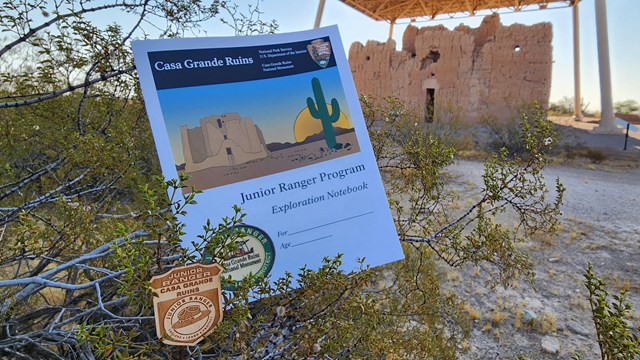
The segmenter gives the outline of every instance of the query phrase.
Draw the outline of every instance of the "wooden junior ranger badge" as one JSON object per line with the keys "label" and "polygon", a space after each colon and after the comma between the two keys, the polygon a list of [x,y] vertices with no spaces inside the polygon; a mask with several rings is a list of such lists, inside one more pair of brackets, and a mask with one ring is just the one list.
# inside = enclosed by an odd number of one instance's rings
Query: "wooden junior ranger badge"
{"label": "wooden junior ranger badge", "polygon": [[212,332],[215,327],[223,318],[220,277],[223,268],[218,264],[203,264],[198,263],[176,268],[166,273],[151,278],[151,286],[155,294],[153,300],[157,335],[165,344],[189,346],[196,344]]}

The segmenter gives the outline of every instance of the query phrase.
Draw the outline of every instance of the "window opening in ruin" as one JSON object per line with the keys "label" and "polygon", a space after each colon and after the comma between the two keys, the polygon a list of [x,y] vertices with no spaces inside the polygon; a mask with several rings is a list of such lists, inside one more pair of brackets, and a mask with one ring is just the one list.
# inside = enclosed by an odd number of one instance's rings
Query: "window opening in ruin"
{"label": "window opening in ruin", "polygon": [[217,119],[217,123],[219,128],[222,128],[222,123],[221,119]]}
{"label": "window opening in ruin", "polygon": [[366,60],[369,61],[370,60],[370,56],[366,56]]}
{"label": "window opening in ruin", "polygon": [[433,63],[437,63],[440,57],[440,55],[439,51],[435,50],[430,50],[428,57],[432,59]]}
{"label": "window opening in ruin", "polygon": [[232,153],[232,149],[228,147],[226,149],[227,155],[233,155]]}
{"label": "window opening in ruin", "polygon": [[435,50],[430,50],[429,54],[425,57],[422,59],[421,66],[421,70],[424,70],[428,68],[431,64],[436,63],[437,63],[440,57],[440,55],[439,51]]}
{"label": "window opening in ruin", "polygon": [[223,138],[224,140],[228,139],[227,135],[223,135]]}
{"label": "window opening in ruin", "polygon": [[517,53],[518,52],[520,52],[522,50],[520,46],[521,45],[515,45],[513,49],[513,51]]}
{"label": "window opening in ruin", "polygon": [[435,95],[435,89],[433,88],[427,88],[426,91],[425,113],[425,121],[428,123],[432,123],[434,120]]}

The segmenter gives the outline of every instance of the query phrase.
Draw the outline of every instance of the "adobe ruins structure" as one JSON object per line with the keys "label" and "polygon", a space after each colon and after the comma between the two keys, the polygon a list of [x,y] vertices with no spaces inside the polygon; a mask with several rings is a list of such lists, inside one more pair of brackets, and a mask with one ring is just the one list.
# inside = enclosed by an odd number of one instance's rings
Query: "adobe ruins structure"
{"label": "adobe ruins structure", "polygon": [[464,117],[472,120],[489,113],[506,120],[515,115],[518,107],[537,101],[545,108],[548,104],[550,92],[552,59],[552,29],[550,23],[541,23],[530,26],[518,24],[503,27],[498,14],[484,17],[480,27],[476,28],[460,25],[451,31],[442,25],[419,28],[409,25],[403,36],[402,51],[396,51],[396,43],[391,39],[386,43],[368,41],[366,45],[356,42],[350,48],[349,61],[357,90],[363,94],[372,95],[379,100],[392,94],[413,106],[424,110],[427,121],[451,109],[461,109]]}
{"label": "adobe ruins structure", "polygon": [[185,165],[185,171],[189,173],[217,166],[227,166],[241,164],[253,160],[264,158],[269,155],[262,132],[249,117],[242,118],[238,113],[227,113],[222,115],[213,115],[200,119],[200,126],[189,129],[185,124],[180,127]]}

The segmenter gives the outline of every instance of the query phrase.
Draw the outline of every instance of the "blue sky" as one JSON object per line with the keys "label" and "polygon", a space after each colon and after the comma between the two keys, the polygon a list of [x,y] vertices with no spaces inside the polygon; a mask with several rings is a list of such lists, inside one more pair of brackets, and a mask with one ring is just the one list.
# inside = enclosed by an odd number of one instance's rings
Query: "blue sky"
{"label": "blue sky", "polygon": [[[640,102],[640,0],[607,0],[607,8],[610,54],[613,94],[614,101],[633,99]],[[553,27],[553,67],[551,97],[552,101],[568,96],[573,96],[573,77],[572,8],[564,8],[506,14],[501,15],[502,24],[507,25],[515,23],[530,24],[541,22],[551,22]],[[595,24],[595,0],[582,0],[579,5],[581,51],[580,55],[581,67],[582,96],[589,105],[589,111],[599,110],[600,106],[599,81]],[[321,26],[338,24],[347,54],[351,43],[357,41],[364,43],[368,40],[386,41],[389,29],[389,23],[375,21],[337,0],[327,0]],[[280,0],[264,0],[261,6],[264,19],[276,19],[280,25],[279,32],[287,32],[310,29],[313,25],[319,0],[290,1]],[[450,19],[446,15],[443,20],[415,23],[418,27],[442,24],[451,28],[463,23],[476,28],[482,20],[482,16]],[[230,31],[217,22],[213,22],[206,30],[210,36],[221,35],[231,35]],[[406,24],[397,24],[394,29],[394,38],[399,49]],[[255,1],[243,0],[238,2],[241,9],[246,9],[246,4]]]}
{"label": "blue sky", "polygon": [[341,106],[341,111],[350,119],[350,114],[346,104],[346,98],[340,82],[337,67],[325,69],[296,75],[250,82],[241,82],[216,85],[171,89],[158,91],[159,98],[176,164],[184,163],[179,127],[186,124],[190,129],[199,125],[199,120],[210,115],[219,115],[235,111],[242,117],[250,117],[261,130],[267,143],[274,142],[295,142],[293,127],[296,117],[306,106],[307,97],[314,97],[311,85],[311,79],[316,76],[320,81],[326,99],[328,103],[335,97]]}

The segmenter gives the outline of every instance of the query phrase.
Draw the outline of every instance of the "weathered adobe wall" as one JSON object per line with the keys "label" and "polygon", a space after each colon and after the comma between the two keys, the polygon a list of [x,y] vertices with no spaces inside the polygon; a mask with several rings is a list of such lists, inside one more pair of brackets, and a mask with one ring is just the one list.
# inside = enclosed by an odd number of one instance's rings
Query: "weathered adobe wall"
{"label": "weathered adobe wall", "polygon": [[222,115],[213,115],[200,119],[200,126],[190,129],[185,125],[180,126],[183,151],[185,162],[185,171],[189,173],[216,166],[227,166],[241,164],[253,160],[268,157],[268,151],[260,129],[254,123],[250,117],[243,118],[237,113],[227,113]]}
{"label": "weathered adobe wall", "polygon": [[365,47],[356,41],[350,48],[349,61],[356,87],[360,93],[372,95],[378,99],[393,95],[416,107],[424,108],[427,103],[427,89],[435,89],[434,103],[436,115],[453,107],[462,109],[465,117],[472,120],[486,114],[492,114],[504,119],[513,117],[520,106],[536,101],[547,107],[550,92],[552,57],[552,29],[550,23],[542,23],[529,26],[518,24],[504,27],[500,21],[498,14],[484,17],[479,29],[461,25],[450,31],[442,25],[420,28],[408,26],[403,36],[402,51],[396,51],[393,39],[386,43],[368,41]]}

